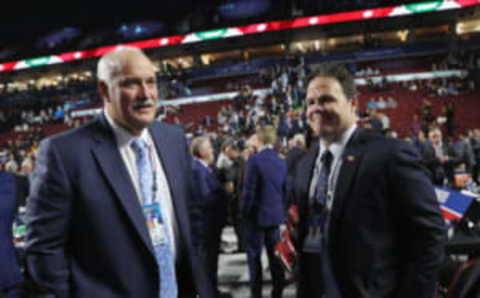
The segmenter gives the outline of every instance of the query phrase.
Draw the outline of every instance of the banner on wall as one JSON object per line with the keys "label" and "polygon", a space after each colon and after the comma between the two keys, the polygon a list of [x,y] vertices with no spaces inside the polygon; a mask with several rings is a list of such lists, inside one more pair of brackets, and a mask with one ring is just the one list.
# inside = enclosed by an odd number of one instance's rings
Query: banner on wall
{"label": "banner on wall", "polygon": [[55,55],[33,58],[0,64],[0,72],[5,72],[9,71],[62,63],[90,58],[99,57],[121,46],[131,46],[143,49],[157,48],[182,44],[196,43],[218,39],[223,39],[254,34],[258,34],[283,30],[303,28],[329,24],[395,17],[458,9],[480,4],[478,0],[440,0],[436,1],[429,1],[396,6],[376,8],[322,15],[312,16],[286,20],[267,22],[227,28],[221,28],[200,32],[189,33],[182,35],[163,37],[110,46],[106,46],[88,50],[76,51]]}

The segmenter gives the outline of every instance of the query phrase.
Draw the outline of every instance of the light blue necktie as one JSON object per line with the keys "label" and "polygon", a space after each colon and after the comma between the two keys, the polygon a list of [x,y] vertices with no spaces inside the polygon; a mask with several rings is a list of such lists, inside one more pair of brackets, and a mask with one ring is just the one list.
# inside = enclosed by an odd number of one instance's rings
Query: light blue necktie
{"label": "light blue necktie", "polygon": [[[170,236],[168,232],[168,229],[164,223],[164,228],[167,236],[166,242],[163,244],[154,245],[156,257],[160,272],[160,298],[177,298],[177,291],[178,293],[176,278],[174,260],[170,242]],[[149,150],[145,141],[139,138],[135,138],[130,145],[136,154],[136,163],[142,196],[142,204],[147,205],[158,202],[157,198],[153,198],[154,193],[153,192],[155,182],[149,156]],[[161,213],[160,215],[159,221],[164,222]],[[161,210],[159,204],[159,210]]]}

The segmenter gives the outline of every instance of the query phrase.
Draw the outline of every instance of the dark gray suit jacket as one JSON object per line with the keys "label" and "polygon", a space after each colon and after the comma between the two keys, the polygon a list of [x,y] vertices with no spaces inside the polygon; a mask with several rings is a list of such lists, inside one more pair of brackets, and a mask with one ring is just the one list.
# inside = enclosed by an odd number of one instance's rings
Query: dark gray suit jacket
{"label": "dark gray suit jacket", "polygon": [[[429,298],[433,296],[437,272],[444,259],[444,246],[446,239],[444,223],[433,187],[426,174],[416,149],[405,142],[387,138],[357,129],[348,143],[342,156],[343,162],[339,175],[332,208],[329,235],[329,250],[332,269],[342,297],[368,298],[400,298],[404,297]],[[305,220],[308,214],[308,192],[318,148],[317,143],[299,165],[294,186],[294,196],[299,205],[300,222],[297,249],[301,253],[303,240],[306,234],[306,225]],[[299,297],[309,297],[305,290],[305,275],[302,254],[300,254],[299,265]]]}

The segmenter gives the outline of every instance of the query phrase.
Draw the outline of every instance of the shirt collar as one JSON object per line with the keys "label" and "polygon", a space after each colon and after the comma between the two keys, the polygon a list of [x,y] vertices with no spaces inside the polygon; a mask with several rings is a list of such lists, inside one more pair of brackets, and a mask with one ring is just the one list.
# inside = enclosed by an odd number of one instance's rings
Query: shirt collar
{"label": "shirt collar", "polygon": [[201,163],[204,167],[209,168],[210,168],[208,164],[203,160],[198,158],[196,158],[194,159]]}
{"label": "shirt collar", "polygon": [[271,149],[273,150],[274,148],[272,144],[267,144],[263,146],[258,152],[258,153],[266,149]]}
{"label": "shirt collar", "polygon": [[[104,114],[114,133],[117,143],[119,147],[129,146],[132,141],[136,138],[138,138],[138,136],[136,136],[132,134],[124,128],[117,124],[113,119],[108,113],[105,109]],[[144,140],[150,147],[151,143],[150,139],[148,135],[148,129],[145,128],[139,137]]]}
{"label": "shirt collar", "polygon": [[340,139],[331,143],[329,147],[327,149],[325,142],[322,140],[320,140],[319,153],[319,157],[321,157],[324,152],[328,149],[331,152],[335,159],[339,158],[343,151],[346,145],[353,134],[353,133],[357,127],[357,124],[354,124],[348,128],[342,135]]}

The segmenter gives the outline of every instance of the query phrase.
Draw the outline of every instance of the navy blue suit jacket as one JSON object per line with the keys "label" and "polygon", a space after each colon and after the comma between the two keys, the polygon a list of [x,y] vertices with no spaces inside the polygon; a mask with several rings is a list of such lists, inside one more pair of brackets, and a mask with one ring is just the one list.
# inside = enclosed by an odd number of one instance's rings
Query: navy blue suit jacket
{"label": "navy blue suit jacket", "polygon": [[[135,297],[158,297],[160,275],[149,234],[140,204],[132,182],[118,149],[113,132],[102,113],[96,120],[84,126],[47,139],[42,142],[38,154],[36,173],[27,207],[27,238],[26,257],[32,278],[43,291],[54,297],[100,297],[104,298]],[[176,269],[180,297],[196,297],[197,292],[201,297],[209,298],[213,295],[211,284],[207,277],[204,264],[197,251],[193,249],[188,203],[192,196],[191,160],[183,133],[177,128],[154,121],[149,128],[164,169],[171,193],[173,206],[178,226]]]}
{"label": "navy blue suit jacket", "polygon": [[[342,158],[343,162],[339,175],[334,196],[328,240],[329,254],[333,272],[342,296],[346,298],[353,297],[399,298],[404,297],[429,298],[433,297],[437,273],[444,259],[444,246],[446,239],[444,223],[433,187],[426,173],[417,150],[410,144],[357,129],[347,145]],[[299,237],[297,250],[301,253],[303,241],[306,235],[306,220],[309,211],[308,202],[308,192],[318,151],[318,142],[299,164],[294,185],[294,196],[299,205]],[[308,293],[303,292],[305,274],[302,256],[300,256],[299,297],[309,297]]]}
{"label": "navy blue suit jacket", "polygon": [[284,222],[285,218],[285,213],[288,196],[288,179],[287,168],[285,160],[281,159],[273,149],[267,148],[250,157],[247,162],[242,196],[240,204],[243,217],[247,220],[261,227],[270,227],[278,225]]}
{"label": "navy blue suit jacket", "polygon": [[23,279],[17,259],[13,242],[12,227],[13,222],[16,212],[17,203],[16,188],[16,177],[8,172],[0,171],[0,289],[10,288],[22,282]]}
{"label": "navy blue suit jacket", "polygon": [[197,160],[193,160],[193,164],[192,164],[194,180],[197,192],[195,192],[196,201],[201,204],[203,212],[202,230],[205,232],[221,231],[227,220],[227,213],[228,199],[227,195],[219,181],[215,176],[214,172]]}

